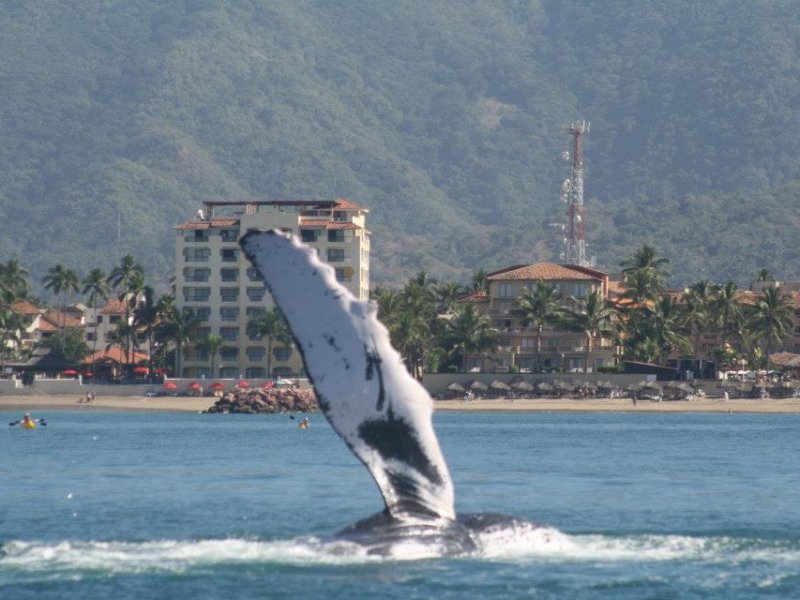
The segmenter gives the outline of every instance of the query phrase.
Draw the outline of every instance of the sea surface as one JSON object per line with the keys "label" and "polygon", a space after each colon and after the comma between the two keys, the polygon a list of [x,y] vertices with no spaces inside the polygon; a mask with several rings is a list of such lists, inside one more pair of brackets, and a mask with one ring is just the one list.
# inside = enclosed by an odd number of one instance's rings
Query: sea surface
{"label": "sea surface", "polygon": [[29,431],[4,425],[20,415],[0,412],[0,599],[287,598],[554,598],[585,599],[800,598],[800,415],[577,413],[440,413],[434,422],[455,483],[458,511],[507,513],[545,526],[499,531],[482,539],[479,550],[463,556],[442,558],[419,546],[400,547],[392,558],[369,557],[361,548],[331,539],[335,531],[381,509],[380,497],[370,477],[320,415],[313,415],[311,428],[302,432],[288,415],[224,415],[57,411],[33,415],[47,417],[48,427]]}

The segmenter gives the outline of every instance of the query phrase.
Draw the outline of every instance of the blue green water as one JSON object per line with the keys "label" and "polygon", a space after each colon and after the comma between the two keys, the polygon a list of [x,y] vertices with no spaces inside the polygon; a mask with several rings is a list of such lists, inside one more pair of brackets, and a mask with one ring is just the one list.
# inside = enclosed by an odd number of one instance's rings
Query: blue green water
{"label": "blue green water", "polygon": [[[359,548],[329,539],[339,529],[382,508],[378,494],[366,471],[319,415],[307,432],[285,416],[266,416],[89,412],[54,412],[34,415],[47,417],[50,425],[30,432],[2,425],[0,441],[0,598],[196,598],[625,598],[800,598],[800,417],[791,415],[541,414],[436,414],[435,425],[456,486],[457,509],[464,512],[500,512],[547,524],[548,528],[501,533],[483,540],[480,550],[467,556],[445,558],[426,556],[423,548],[412,548],[390,560],[366,556]],[[4,423],[19,415],[0,412]]]}

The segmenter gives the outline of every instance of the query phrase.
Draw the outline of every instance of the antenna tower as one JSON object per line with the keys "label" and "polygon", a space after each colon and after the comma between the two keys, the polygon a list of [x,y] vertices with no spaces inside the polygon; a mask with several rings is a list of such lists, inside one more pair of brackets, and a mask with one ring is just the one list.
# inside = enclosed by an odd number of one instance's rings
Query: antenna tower
{"label": "antenna tower", "polygon": [[567,236],[564,240],[564,250],[561,256],[566,264],[591,267],[594,261],[589,260],[586,255],[585,224],[583,172],[581,137],[590,131],[590,121],[575,121],[570,125],[568,130],[572,138],[572,151],[562,153],[562,158],[570,162],[568,177],[563,181],[561,189],[561,198],[568,206]]}

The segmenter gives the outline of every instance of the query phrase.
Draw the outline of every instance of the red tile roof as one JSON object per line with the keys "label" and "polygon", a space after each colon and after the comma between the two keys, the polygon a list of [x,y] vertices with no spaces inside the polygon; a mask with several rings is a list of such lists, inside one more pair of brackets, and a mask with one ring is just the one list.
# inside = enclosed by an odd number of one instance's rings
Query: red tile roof
{"label": "red tile roof", "polygon": [[491,281],[512,280],[588,280],[597,281],[602,280],[602,274],[599,272],[595,275],[588,273],[589,269],[579,269],[573,268],[569,265],[560,265],[553,263],[544,262],[533,264],[507,268],[503,270],[488,274],[487,279]]}
{"label": "red tile roof", "polygon": [[94,363],[109,363],[111,362],[119,364],[136,364],[149,360],[149,355],[138,352],[133,352],[133,362],[129,363],[129,353],[125,353],[118,347],[112,347],[105,351],[100,351],[88,356],[83,360],[82,364],[87,365]]}
{"label": "red tile roof", "polygon": [[334,230],[345,229],[362,229],[362,227],[356,224],[349,222],[336,221],[313,219],[303,219],[300,224],[300,228],[321,228]]}
{"label": "red tile roof", "polygon": [[125,302],[121,300],[117,299],[112,299],[107,301],[107,302],[101,310],[101,314],[122,315],[127,314],[127,307]]}
{"label": "red tile roof", "polygon": [[82,325],[81,321],[65,311],[60,311],[57,309],[49,309],[43,314],[38,328],[42,331],[53,331],[44,323],[48,322],[56,328],[68,328],[81,327]]}
{"label": "red tile roof", "polygon": [[481,291],[475,291],[468,295],[459,299],[459,302],[472,303],[489,302],[489,297],[485,292]]}
{"label": "red tile roof", "polygon": [[200,221],[184,223],[174,228],[177,230],[198,230],[215,229],[232,227],[239,223],[239,219],[231,218],[226,219],[213,219],[209,221]]}
{"label": "red tile roof", "polygon": [[39,308],[35,306],[27,300],[18,300],[10,305],[10,309],[14,312],[18,314],[25,315],[37,315],[43,313],[44,309]]}

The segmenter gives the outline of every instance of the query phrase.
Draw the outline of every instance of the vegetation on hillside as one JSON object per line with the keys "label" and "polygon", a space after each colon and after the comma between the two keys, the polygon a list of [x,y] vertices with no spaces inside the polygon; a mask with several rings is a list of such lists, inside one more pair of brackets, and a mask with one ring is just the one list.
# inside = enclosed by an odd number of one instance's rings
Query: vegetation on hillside
{"label": "vegetation on hillside", "polygon": [[95,265],[109,272],[126,254],[136,255],[161,290],[173,271],[173,226],[193,217],[202,199],[349,197],[369,208],[374,239],[373,280],[398,285],[420,269],[446,280],[466,280],[472,271],[558,258],[561,231],[548,225],[566,219],[557,193],[564,173],[565,126],[576,117],[593,121],[586,145],[589,251],[609,270],[645,242],[663,249],[677,281],[743,279],[767,263],[783,278],[800,279],[800,234],[795,207],[800,189],[800,102],[797,45],[800,4],[787,0],[632,3],[621,0],[410,1],[188,0],[166,3],[155,0],[66,3],[26,0],[0,4],[0,211],[0,259],[16,258],[38,273],[58,262]]}

